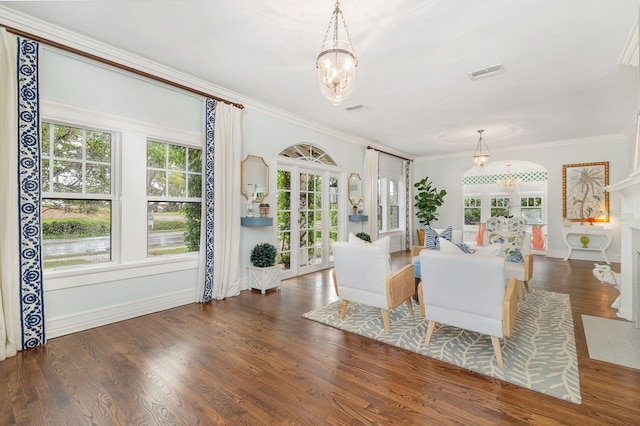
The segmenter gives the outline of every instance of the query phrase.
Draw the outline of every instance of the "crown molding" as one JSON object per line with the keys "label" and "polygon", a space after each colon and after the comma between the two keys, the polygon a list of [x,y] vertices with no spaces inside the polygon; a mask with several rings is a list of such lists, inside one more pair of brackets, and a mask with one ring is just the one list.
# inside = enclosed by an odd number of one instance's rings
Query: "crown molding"
{"label": "crown molding", "polygon": [[637,16],[626,40],[619,58],[618,63],[620,65],[624,65],[639,66],[639,27],[638,18]]}
{"label": "crown molding", "polygon": [[242,104],[248,109],[252,109],[337,138],[364,146],[371,146],[409,158],[413,157],[401,152],[389,150],[389,147],[377,144],[371,140],[333,129],[324,125],[261,102],[249,97],[179,71],[99,41],[75,33],[64,28],[5,7],[0,5],[0,26],[8,26],[52,41],[132,68],[207,93]]}
{"label": "crown molding", "polygon": [[[626,136],[621,133],[619,134],[610,134],[563,140],[516,147],[512,147],[499,149],[491,149],[491,154],[500,153],[507,153],[520,151],[541,150],[552,148],[576,145],[594,143],[613,142],[621,140],[626,140]],[[452,158],[472,157],[474,154],[473,150],[463,153],[457,153],[437,155],[427,156],[423,156],[416,158],[416,161],[427,161]]]}

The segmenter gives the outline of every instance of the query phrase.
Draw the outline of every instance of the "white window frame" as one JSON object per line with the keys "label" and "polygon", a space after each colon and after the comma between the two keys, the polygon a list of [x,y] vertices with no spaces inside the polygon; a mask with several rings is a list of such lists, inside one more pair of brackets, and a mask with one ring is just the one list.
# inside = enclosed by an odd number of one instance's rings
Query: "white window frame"
{"label": "white window frame", "polygon": [[[44,282],[44,291],[49,291],[187,270],[197,269],[199,256],[197,252],[153,258],[147,258],[146,224],[147,220],[146,183],[146,139],[159,140],[181,145],[204,149],[204,133],[164,127],[156,124],[114,115],[46,99],[41,99],[41,120],[70,126],[100,130],[105,129],[115,133],[115,143],[112,154],[114,165],[112,169],[114,198],[112,206],[112,261],[98,264],[66,269],[47,269],[43,271]],[[132,186],[131,182],[141,182]],[[122,237],[127,235],[126,242]]]}
{"label": "white window frame", "polygon": [[[406,214],[405,210],[406,202],[406,195],[404,189],[404,176],[400,175],[386,174],[382,173],[378,175],[378,187],[379,191],[378,204],[381,208],[382,213],[379,218],[381,222],[381,226],[379,229],[379,235],[391,233],[397,233],[405,231],[405,220]],[[397,182],[398,200],[398,228],[390,229],[390,210],[391,204],[390,185],[391,181]]]}

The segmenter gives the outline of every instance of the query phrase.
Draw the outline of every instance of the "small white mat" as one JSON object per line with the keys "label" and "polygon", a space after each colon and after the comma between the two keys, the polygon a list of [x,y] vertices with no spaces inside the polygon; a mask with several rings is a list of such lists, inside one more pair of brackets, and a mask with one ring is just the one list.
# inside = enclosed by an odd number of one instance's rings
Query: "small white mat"
{"label": "small white mat", "polygon": [[631,368],[640,369],[640,329],[635,327],[633,323],[621,320],[608,319],[586,315],[582,315],[582,320],[590,358]]}

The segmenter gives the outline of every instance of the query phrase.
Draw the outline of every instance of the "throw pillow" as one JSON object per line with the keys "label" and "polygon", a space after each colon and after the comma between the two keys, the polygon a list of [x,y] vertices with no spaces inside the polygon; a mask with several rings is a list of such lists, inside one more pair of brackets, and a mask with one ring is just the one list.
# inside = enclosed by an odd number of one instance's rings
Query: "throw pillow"
{"label": "throw pillow", "polygon": [[369,244],[369,243],[359,238],[352,233],[350,232],[348,237],[348,241],[349,243],[353,243],[363,245]]}
{"label": "throw pillow", "polygon": [[495,231],[488,234],[488,242],[491,244],[499,243],[502,245],[502,249],[500,255],[506,259],[506,258],[514,253],[516,249],[521,249],[522,247],[524,235],[520,232],[497,232]]}
{"label": "throw pillow", "polygon": [[515,249],[513,254],[507,256],[505,259],[508,262],[519,263],[523,263],[524,259],[522,254],[519,249]]}
{"label": "throw pillow", "polygon": [[390,242],[390,238],[391,237],[387,236],[377,240],[370,244],[377,246],[385,247],[387,253],[388,251],[389,253]]}
{"label": "throw pillow", "polygon": [[439,238],[442,238],[448,241],[452,240],[453,229],[452,226],[449,226],[440,233],[440,234],[428,225],[425,225],[425,233],[424,248],[432,250],[438,250],[439,246]]}
{"label": "throw pillow", "polygon": [[502,244],[498,243],[497,244],[493,244],[483,247],[480,249],[474,252],[473,255],[484,256],[498,256],[500,253],[502,248]]}
{"label": "throw pillow", "polygon": [[468,254],[472,254],[473,253],[467,244],[463,243],[454,243],[461,251]]}
{"label": "throw pillow", "polygon": [[465,252],[457,245],[451,242],[444,238],[438,238],[439,240],[439,251],[446,253],[457,254],[464,254]]}

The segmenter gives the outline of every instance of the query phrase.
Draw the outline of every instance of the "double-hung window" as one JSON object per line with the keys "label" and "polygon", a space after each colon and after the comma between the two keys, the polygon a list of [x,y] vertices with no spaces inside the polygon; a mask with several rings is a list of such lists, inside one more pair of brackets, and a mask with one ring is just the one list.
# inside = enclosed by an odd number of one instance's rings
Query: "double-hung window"
{"label": "double-hung window", "polygon": [[401,217],[404,218],[404,209],[400,207],[404,205],[404,195],[399,193],[403,183],[401,177],[386,177],[382,176],[378,178],[378,230],[381,232],[387,232],[401,229]]}
{"label": "double-hung window", "polygon": [[201,149],[177,145],[149,139],[147,143],[147,180],[146,184],[147,202],[147,256],[153,256],[184,253],[198,251],[200,243],[200,222],[201,212],[202,166]]}
{"label": "double-hung window", "polygon": [[43,268],[52,268],[112,261],[112,215],[114,195],[113,172],[113,160],[114,132],[76,127],[47,122],[43,122],[41,138],[42,144],[42,202]]}

